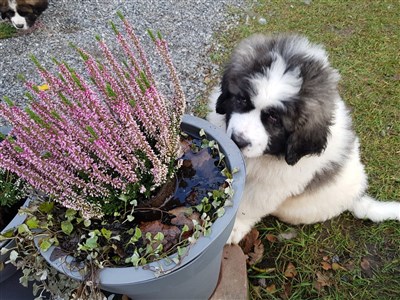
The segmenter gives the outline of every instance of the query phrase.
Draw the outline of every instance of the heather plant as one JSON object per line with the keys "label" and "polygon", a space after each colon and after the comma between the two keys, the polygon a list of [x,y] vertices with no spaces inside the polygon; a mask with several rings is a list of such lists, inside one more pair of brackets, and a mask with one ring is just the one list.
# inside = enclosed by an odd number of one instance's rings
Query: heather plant
{"label": "heather plant", "polygon": [[[33,57],[43,84],[38,86],[30,80],[25,81],[31,101],[27,108],[18,107],[9,98],[0,104],[0,113],[12,126],[11,133],[0,143],[0,168],[13,172],[33,186],[35,194],[28,207],[20,210],[28,217],[15,231],[0,235],[0,240],[15,239],[15,248],[2,250],[10,252],[10,262],[24,271],[20,281],[25,287],[32,280],[35,295],[46,291],[61,298],[96,299],[99,291],[96,287],[98,270],[110,266],[142,266],[163,258],[173,263],[171,269],[178,265],[193,243],[201,236],[210,234],[212,222],[225,213],[224,207],[230,205],[232,176],[225,166],[224,157],[216,142],[208,140],[203,131],[199,131],[200,138],[191,137],[181,131],[181,120],[185,110],[185,98],[168,50],[168,45],[161,35],[149,34],[170,75],[171,91],[166,96],[160,92],[144,50],[131,25],[121,16],[124,34],[111,22],[122,59],[101,38],[97,38],[103,57],[101,61],[80,47],[72,45],[82,59],[87,75],[82,75],[66,63],[53,59],[58,68],[58,75],[48,71]],[[67,253],[75,258],[72,269],[77,267],[85,276],[82,283],[69,279],[48,265],[37,249],[44,252],[55,246],[52,256],[64,258]],[[205,171],[189,192],[185,191],[183,201],[173,193],[179,194],[180,184],[195,173],[195,166]],[[158,275],[170,271],[161,268],[153,271]]]}
{"label": "heather plant", "polygon": [[54,60],[58,67],[59,74],[54,74],[45,69],[36,58],[32,57],[46,88],[36,85],[30,81],[25,81],[30,93],[26,93],[31,100],[30,107],[20,108],[7,98],[0,106],[0,113],[13,127],[11,133],[0,145],[0,167],[13,172],[63,206],[80,212],[85,219],[100,218],[105,215],[119,214],[126,205],[125,199],[147,199],[151,193],[172,177],[179,166],[176,162],[179,155],[181,117],[185,110],[185,98],[169,53],[166,41],[159,35],[150,34],[158,52],[168,68],[174,94],[165,97],[158,89],[144,50],[132,27],[121,15],[125,31],[125,35],[112,24],[116,39],[125,56],[125,60],[119,60],[104,41],[97,36],[99,46],[105,59],[101,62],[81,48],[73,46],[82,58],[89,79],[84,77],[66,63]]}

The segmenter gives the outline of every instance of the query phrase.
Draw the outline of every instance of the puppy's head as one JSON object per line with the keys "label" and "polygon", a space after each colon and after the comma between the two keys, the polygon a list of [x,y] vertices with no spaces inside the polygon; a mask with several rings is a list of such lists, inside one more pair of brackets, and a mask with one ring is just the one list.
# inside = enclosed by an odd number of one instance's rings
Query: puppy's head
{"label": "puppy's head", "polygon": [[305,37],[297,36],[274,36],[254,35],[240,43],[233,53],[230,61],[226,67],[221,84],[221,92],[216,105],[216,112],[226,116],[227,130],[246,157],[256,157],[266,154],[284,157],[288,165],[294,165],[305,155],[320,154],[325,148],[333,115],[335,103],[338,97],[337,84],[339,77],[338,73],[330,67],[325,50],[321,46],[310,43]]}
{"label": "puppy's head", "polygon": [[36,19],[40,16],[43,11],[47,9],[48,5],[48,0],[2,0],[0,2],[0,7],[1,15],[3,19],[9,19],[15,28],[20,29],[29,29],[35,23]]}

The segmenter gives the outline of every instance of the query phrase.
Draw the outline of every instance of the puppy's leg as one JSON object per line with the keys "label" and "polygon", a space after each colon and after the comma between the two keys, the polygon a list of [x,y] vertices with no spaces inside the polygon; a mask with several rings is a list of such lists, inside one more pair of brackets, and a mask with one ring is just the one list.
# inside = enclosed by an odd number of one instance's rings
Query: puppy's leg
{"label": "puppy's leg", "polygon": [[236,218],[235,222],[234,227],[229,238],[227,242],[227,244],[237,244],[243,239],[246,234],[250,232],[252,228],[259,220],[258,218],[248,218],[238,215]]}
{"label": "puppy's leg", "polygon": [[367,195],[362,196],[364,197],[357,199],[353,202],[353,206],[349,209],[356,217],[362,219],[367,218],[375,222],[380,222],[386,220],[400,220],[400,202],[388,202],[378,201]]}
{"label": "puppy's leg", "polygon": [[268,196],[263,188],[260,189],[260,184],[256,181],[247,178],[243,198],[236,216],[236,218],[233,230],[226,244],[238,244],[242,239],[252,228],[256,224],[264,217],[270,214],[274,211],[281,201],[279,197],[273,197],[270,193]]}

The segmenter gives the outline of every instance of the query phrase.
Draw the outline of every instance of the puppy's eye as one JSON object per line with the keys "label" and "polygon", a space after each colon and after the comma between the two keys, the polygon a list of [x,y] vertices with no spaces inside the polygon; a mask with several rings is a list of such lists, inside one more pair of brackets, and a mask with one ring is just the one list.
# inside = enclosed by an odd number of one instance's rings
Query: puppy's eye
{"label": "puppy's eye", "polygon": [[9,10],[5,13],[6,17],[12,18],[10,17],[12,17],[16,14],[15,13],[13,10]]}
{"label": "puppy's eye", "polygon": [[247,98],[241,97],[237,97],[236,100],[236,106],[238,109],[242,109],[246,108],[249,104],[249,100]]}
{"label": "puppy's eye", "polygon": [[274,125],[279,125],[280,121],[279,115],[278,114],[276,110],[272,109],[268,109],[268,110],[262,112],[262,117],[261,115],[263,122],[265,122]]}
{"label": "puppy's eye", "polygon": [[245,98],[241,98],[238,100],[239,104],[240,104],[244,106],[248,104],[247,103],[249,102],[249,100]]}

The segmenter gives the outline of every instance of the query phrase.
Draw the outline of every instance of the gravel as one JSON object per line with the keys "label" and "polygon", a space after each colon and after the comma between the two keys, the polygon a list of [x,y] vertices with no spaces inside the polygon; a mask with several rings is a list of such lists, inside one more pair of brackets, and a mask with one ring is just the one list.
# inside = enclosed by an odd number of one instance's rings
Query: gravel
{"label": "gravel", "polygon": [[[213,65],[209,57],[210,49],[219,49],[213,34],[238,23],[240,18],[238,14],[227,13],[232,7],[237,11],[244,11],[245,0],[142,0],[138,1],[118,0],[53,0],[40,18],[31,32],[19,33],[17,37],[0,40],[0,98],[7,96],[19,104],[25,104],[27,99],[23,95],[27,91],[17,76],[21,74],[30,79],[39,80],[33,63],[29,58],[30,54],[35,55],[44,66],[51,70],[56,70],[52,61],[53,57],[67,62],[72,66],[80,70],[81,62],[72,49],[67,45],[71,42],[93,53],[98,53],[95,39],[95,35],[100,35],[108,41],[113,41],[112,32],[108,21],[119,22],[116,12],[121,11],[126,18],[132,23],[145,45],[154,49],[150,44],[150,39],[146,34],[147,29],[159,30],[168,41],[175,65],[182,80],[188,103],[189,111],[197,99],[206,93],[206,82],[209,77],[215,76],[218,66]],[[150,61],[157,71],[159,62],[151,57]]]}

